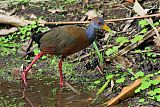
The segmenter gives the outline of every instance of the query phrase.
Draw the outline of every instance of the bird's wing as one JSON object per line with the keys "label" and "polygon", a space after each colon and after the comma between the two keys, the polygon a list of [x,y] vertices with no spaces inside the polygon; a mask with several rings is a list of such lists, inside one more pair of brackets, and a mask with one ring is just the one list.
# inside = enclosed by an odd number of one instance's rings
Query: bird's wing
{"label": "bird's wing", "polygon": [[41,43],[40,47],[41,51],[43,51],[47,53],[60,54],[66,49],[72,45],[72,46],[78,44],[80,40],[80,38],[85,38],[82,36],[86,36],[83,34],[85,34],[85,30],[82,28],[74,26],[65,26],[63,27],[58,27],[53,29],[49,32],[47,33],[41,38],[40,43]]}

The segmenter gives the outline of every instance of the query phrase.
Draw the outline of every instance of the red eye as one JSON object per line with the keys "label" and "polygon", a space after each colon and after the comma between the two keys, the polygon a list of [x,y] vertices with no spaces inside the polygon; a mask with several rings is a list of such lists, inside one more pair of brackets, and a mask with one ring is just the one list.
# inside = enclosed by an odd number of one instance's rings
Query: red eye
{"label": "red eye", "polygon": [[97,23],[100,25],[103,23],[99,22]]}

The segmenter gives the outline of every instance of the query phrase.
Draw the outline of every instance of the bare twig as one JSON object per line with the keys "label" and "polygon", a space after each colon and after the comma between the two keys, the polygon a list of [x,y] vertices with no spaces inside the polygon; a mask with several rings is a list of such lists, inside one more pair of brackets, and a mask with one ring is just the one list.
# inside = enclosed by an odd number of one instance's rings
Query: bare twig
{"label": "bare twig", "polygon": [[65,82],[65,86],[72,90],[74,92],[78,95],[80,95],[80,92],[79,92],[72,86],[67,82]]}
{"label": "bare twig", "polygon": [[[23,20],[19,18],[12,16],[4,15],[0,15],[0,23],[9,24],[16,26],[24,26],[28,24],[30,24],[33,22],[28,20]],[[104,21],[109,23],[110,22],[124,21],[127,20],[139,19],[146,18],[155,17],[156,15],[156,17],[160,16],[160,12],[159,14],[154,14],[150,15],[140,16],[128,18],[116,19],[112,19],[106,20]],[[39,21],[40,24],[86,24],[91,22],[89,21],[75,21],[61,22],[45,22]]]}
{"label": "bare twig", "polygon": [[[148,18],[155,17],[156,15],[156,17],[160,16],[160,12],[159,14],[154,14],[150,15],[140,16],[128,18],[117,19],[113,19],[105,20],[105,22],[112,22],[123,21],[128,20],[139,19]],[[45,24],[83,24],[90,23],[90,21],[69,21],[67,22],[40,22],[38,23]]]}

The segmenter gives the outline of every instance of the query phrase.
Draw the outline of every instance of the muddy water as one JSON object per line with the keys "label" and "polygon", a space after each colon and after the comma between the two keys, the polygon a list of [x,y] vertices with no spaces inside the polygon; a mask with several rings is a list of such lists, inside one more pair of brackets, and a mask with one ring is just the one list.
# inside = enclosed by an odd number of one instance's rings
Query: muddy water
{"label": "muddy water", "polygon": [[61,92],[60,89],[56,87],[59,87],[59,85],[52,80],[47,79],[45,80],[28,80],[28,84],[27,88],[24,84],[15,82],[10,82],[2,80],[0,80],[0,107],[13,107],[11,106],[18,107],[90,107],[91,98],[88,94],[81,92],[81,94],[79,95],[75,94],[73,91],[69,90],[66,88],[62,88]]}
{"label": "muddy water", "polygon": [[[49,79],[45,79],[43,80],[27,80],[28,84],[27,88],[22,82],[16,83],[18,82],[11,82],[3,80],[0,80],[0,107],[96,107],[96,105],[91,103],[95,97],[91,97],[91,95],[84,92],[80,91],[80,95],[75,94],[72,90],[67,90],[70,88],[63,87],[60,91],[59,84],[54,80]],[[122,104],[114,106],[112,107],[128,107],[128,104],[123,104],[122,102]],[[74,85],[75,89],[79,90],[82,89],[82,86],[75,86]],[[104,107],[106,106],[101,106]]]}

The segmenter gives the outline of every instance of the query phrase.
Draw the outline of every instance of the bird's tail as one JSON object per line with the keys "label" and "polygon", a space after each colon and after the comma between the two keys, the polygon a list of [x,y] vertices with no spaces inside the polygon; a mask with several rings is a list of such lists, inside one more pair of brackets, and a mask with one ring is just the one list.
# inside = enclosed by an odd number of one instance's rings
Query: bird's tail
{"label": "bird's tail", "polygon": [[40,45],[40,40],[43,36],[44,34],[40,32],[32,35],[32,39],[39,45]]}

